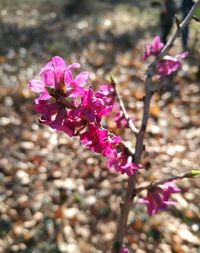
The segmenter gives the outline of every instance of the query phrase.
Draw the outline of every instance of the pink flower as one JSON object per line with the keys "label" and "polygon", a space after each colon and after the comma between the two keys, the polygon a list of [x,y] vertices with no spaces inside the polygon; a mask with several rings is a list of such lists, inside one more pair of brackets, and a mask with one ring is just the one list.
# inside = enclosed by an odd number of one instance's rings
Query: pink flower
{"label": "pink flower", "polygon": [[148,212],[149,215],[151,216],[155,214],[160,210],[166,210],[168,206],[169,205],[173,205],[177,203],[174,201],[170,201],[169,199],[171,195],[172,194],[180,192],[180,189],[172,183],[170,182],[169,182],[162,185],[151,188],[148,192],[147,197],[140,199],[140,203],[142,203],[146,204]]}
{"label": "pink flower", "polygon": [[96,92],[96,96],[97,98],[101,98],[104,102],[104,105],[107,106],[113,106],[113,105],[115,101],[115,92],[112,84],[102,84],[104,85],[100,85],[98,91]]}
{"label": "pink flower", "polygon": [[49,100],[52,96],[58,100],[63,97],[67,97],[69,96],[74,97],[83,95],[83,86],[87,83],[88,73],[86,72],[82,72],[74,79],[72,75],[71,69],[78,68],[81,66],[77,63],[67,66],[62,58],[58,56],[56,56],[42,68],[40,72],[40,76],[41,80],[33,80],[29,81],[29,87],[32,91],[40,94],[36,101],[37,105],[41,101]]}
{"label": "pink flower", "polygon": [[[188,52],[184,52],[180,54],[179,54],[174,57],[167,55],[164,56],[158,63],[156,67],[156,72],[158,79],[160,79],[173,73],[177,71],[181,66],[182,61],[188,54]],[[143,60],[146,60],[149,56],[153,55],[155,56],[160,53],[164,46],[164,45],[160,40],[159,36],[156,36],[150,46],[145,46],[145,50],[143,58]]]}
{"label": "pink flower", "polygon": [[89,122],[88,126],[88,130],[80,135],[81,143],[90,149],[91,151],[102,154],[103,156],[107,157],[107,164],[110,169],[114,169],[118,172],[123,174],[125,173],[129,176],[134,175],[135,171],[139,169],[139,166],[132,162],[132,157],[127,155],[125,152],[122,152],[118,151],[118,145],[121,141],[121,138],[117,136],[110,137],[108,134],[108,130],[101,128],[100,128],[95,125]]}
{"label": "pink flower", "polygon": [[151,52],[155,54],[159,53],[162,49],[164,46],[164,45],[160,40],[159,36],[156,36],[153,41],[151,46],[150,47]]}
{"label": "pink flower", "polygon": [[74,97],[81,96],[79,97],[83,96],[84,92],[83,86],[87,83],[88,79],[89,72],[83,72],[76,76],[74,79],[71,71],[66,71],[65,73],[64,80],[68,88],[67,91],[68,95]]}
{"label": "pink flower", "polygon": [[159,54],[164,46],[164,45],[160,40],[159,36],[156,36],[153,40],[152,44],[149,46],[146,45],[145,48],[144,57],[143,55],[143,60],[146,60],[149,56]]}
{"label": "pink flower", "polygon": [[[40,123],[45,124],[58,131],[63,131],[69,136],[79,136],[81,143],[87,147],[92,151],[101,154],[108,159],[109,168],[114,168],[117,172],[124,173],[130,176],[138,169],[138,166],[132,162],[132,157],[128,155],[125,150],[119,149],[119,143],[121,142],[121,138],[117,136],[110,136],[107,129],[102,128],[102,117],[110,113],[114,106],[119,110],[119,106],[114,102],[114,90],[112,85],[104,85],[100,87],[100,90],[95,93],[90,86],[88,89],[84,88],[88,78],[88,72],[83,72],[74,77],[71,71],[73,69],[81,66],[77,63],[67,66],[61,57],[56,56],[51,59],[40,72],[40,80],[33,80],[29,81],[29,88],[34,92],[39,93],[39,97],[35,101],[34,110],[41,114]],[[120,127],[127,124],[119,114],[118,121],[119,128]]]}
{"label": "pink flower", "polygon": [[126,127],[127,129],[128,125],[128,122],[127,121],[123,116],[121,111],[118,111],[115,116],[114,118],[114,122],[115,122],[117,127],[119,128]]}
{"label": "pink flower", "polygon": [[56,102],[55,103],[47,104],[36,104],[34,107],[35,111],[43,115],[41,116],[40,120],[40,123],[49,125],[50,127],[54,129],[58,129],[62,123],[63,119],[64,120],[66,113],[66,112],[63,106]]}
{"label": "pink flower", "polygon": [[[35,101],[36,104],[34,108],[38,113],[42,114],[40,121],[41,123],[46,124],[55,129],[64,131],[70,135],[74,133],[72,129],[69,130],[66,126],[66,119],[67,109],[73,108],[76,104],[75,97],[83,95],[85,91],[83,87],[87,83],[88,74],[87,72],[83,72],[76,76],[74,79],[72,75],[71,69],[78,68],[81,66],[77,63],[67,66],[64,61],[61,57],[56,56],[44,66],[40,72],[40,76],[41,80],[29,80],[29,88],[34,92],[39,93],[39,97]],[[68,126],[72,127],[72,123],[71,125],[68,121]],[[61,102],[64,98],[65,105]],[[69,108],[65,108],[67,104]],[[63,125],[64,119],[65,121],[65,125]]]}
{"label": "pink flower", "polygon": [[78,68],[81,66],[77,63],[67,66],[62,58],[58,56],[54,56],[56,57],[53,57],[51,61],[50,61],[41,69],[40,74],[41,79],[47,87],[48,86],[55,88],[56,90],[60,90],[64,89],[63,91],[64,93],[66,88],[67,83],[65,80],[65,76],[69,73],[71,73],[71,69]]}
{"label": "pink flower", "polygon": [[172,57],[168,55],[164,56],[164,58],[157,64],[156,69],[157,75],[159,79],[160,79],[173,73],[177,71],[181,66],[181,62],[186,56],[187,58],[188,52],[184,52],[180,54],[179,54],[174,57]]}
{"label": "pink flower", "polygon": [[[129,127],[128,123],[126,119],[123,115],[121,111],[118,111],[115,116],[114,118],[114,122],[115,122],[117,127],[120,128],[125,128],[123,127],[127,128]],[[131,120],[134,121],[134,117],[132,117]]]}
{"label": "pink flower", "polygon": [[96,124],[100,124],[102,116],[107,115],[110,111],[113,108],[107,107],[105,106],[102,99],[98,98],[97,98],[95,94],[91,88],[87,89],[89,90],[85,90],[81,100],[81,102],[76,111],[75,110],[76,116],[86,120],[88,122],[95,122]]}
{"label": "pink flower", "polygon": [[120,250],[119,253],[129,253],[129,251],[127,247],[123,246]]}
{"label": "pink flower", "polygon": [[66,133],[70,137],[79,135],[79,131],[86,126],[82,119],[76,116],[73,110],[68,110],[65,118],[61,126],[59,127],[59,131],[62,131]]}
{"label": "pink flower", "polygon": [[116,171],[123,174],[125,173],[129,176],[132,176],[140,167],[132,161],[132,157],[128,155],[124,152],[119,152],[117,148],[118,147],[112,147],[108,146],[104,151],[104,154],[107,158],[107,165],[110,169],[114,168],[115,170]]}
{"label": "pink flower", "polygon": [[40,94],[38,98],[36,100],[35,98],[35,103],[38,104],[39,104],[41,100],[42,101],[49,100],[51,97],[47,90],[46,91],[45,86],[44,82],[43,82],[39,80],[30,80],[29,82],[29,86],[30,90],[36,93],[39,93]]}
{"label": "pink flower", "polygon": [[81,143],[92,150],[93,152],[102,153],[105,148],[108,144],[108,130],[104,129],[100,129],[94,125],[90,123],[88,125],[88,130],[82,134],[80,135]]}
{"label": "pink flower", "polygon": [[[122,114],[122,113],[120,110],[119,104],[116,102],[115,101],[115,92],[112,84],[105,84],[100,86],[98,91],[96,93],[96,97],[100,98],[103,100],[105,108],[106,106],[107,108],[107,110],[105,110],[104,115],[105,115],[109,114],[112,110],[116,112],[115,116],[114,117],[114,122],[115,122],[117,127],[120,128],[129,128],[128,123],[127,121]],[[134,117],[132,117],[132,121],[134,121]]]}

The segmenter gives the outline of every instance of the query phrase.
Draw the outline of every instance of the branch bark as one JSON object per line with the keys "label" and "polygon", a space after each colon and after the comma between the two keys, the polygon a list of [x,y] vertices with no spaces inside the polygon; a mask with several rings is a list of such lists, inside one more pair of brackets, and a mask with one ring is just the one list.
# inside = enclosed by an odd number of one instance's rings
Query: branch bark
{"label": "branch bark", "polygon": [[[200,0],[197,0],[190,11],[186,18],[182,21],[178,29],[174,33],[171,38],[162,50],[158,57],[154,60],[152,64],[149,65],[147,72],[147,76],[145,82],[145,92],[144,105],[144,109],[141,126],[138,134],[137,135],[135,150],[134,161],[135,163],[139,164],[140,162],[143,151],[143,143],[146,131],[149,116],[149,112],[150,104],[152,96],[152,78],[154,75],[156,66],[160,59],[162,59],[173,45],[174,41],[179,36],[179,31],[183,29],[189,22],[191,20],[195,10],[200,3]],[[121,211],[117,227],[116,235],[114,240],[112,249],[112,253],[119,253],[120,250],[123,244],[123,240],[126,232],[128,217],[131,206],[132,208],[132,203],[137,193],[136,190],[136,181],[137,173],[136,173],[128,179],[128,184],[126,189],[126,193],[124,201],[121,207]]]}
{"label": "branch bark", "polygon": [[136,192],[137,194],[143,191],[144,190],[150,190],[150,189],[163,184],[169,182],[170,182],[181,179],[188,178],[193,178],[200,175],[200,170],[196,170],[192,171],[189,171],[189,172],[182,174],[184,175],[174,176],[161,180],[158,180],[149,184],[145,186],[142,186],[137,189],[136,188]]}
{"label": "branch bark", "polygon": [[188,24],[192,18],[196,9],[200,4],[200,0],[197,0],[194,4],[190,11],[183,21],[180,24],[178,28],[171,37],[168,41],[165,46],[162,50],[159,56],[160,59],[168,52],[173,45],[174,42],[179,35],[180,31],[184,29]]}
{"label": "branch bark", "polygon": [[[136,172],[134,175],[129,178],[124,201],[122,206],[118,224],[117,231],[114,242],[113,246],[112,253],[119,253],[120,250],[122,246],[124,236],[126,231],[128,216],[133,200],[136,195]],[[145,95],[146,93],[144,100],[144,109],[141,127],[139,132],[137,136],[135,149],[134,162],[139,165],[143,150],[143,143],[147,125],[149,114],[150,103],[152,95],[152,78],[154,73],[154,69],[155,69],[154,65],[150,65],[150,66],[147,73],[147,77],[145,83]]]}
{"label": "branch bark", "polygon": [[179,179],[188,178],[187,172],[186,174],[178,176],[175,176],[161,180],[153,182],[145,186],[140,187],[136,190],[137,194],[145,190],[150,190],[150,189],[163,184],[165,183],[174,181]]}

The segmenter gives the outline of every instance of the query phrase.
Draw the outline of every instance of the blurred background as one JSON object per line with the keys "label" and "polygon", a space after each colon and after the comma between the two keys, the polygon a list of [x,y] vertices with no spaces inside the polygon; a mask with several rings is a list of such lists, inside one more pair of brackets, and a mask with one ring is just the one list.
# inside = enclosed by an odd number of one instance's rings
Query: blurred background
{"label": "blurred background", "polygon": [[[112,71],[116,78],[127,109],[136,119],[136,126],[140,123],[143,105],[142,98],[144,94],[144,81],[147,64],[142,62],[145,43],[150,43],[155,35],[160,34],[160,4],[147,1],[122,0],[0,0],[0,175],[0,253],[97,253],[108,252],[114,236],[121,198],[128,178],[107,170],[105,160],[80,146],[78,140],[69,138],[61,133],[57,133],[46,127],[38,124],[38,116],[33,111],[33,96],[27,88],[27,80],[39,78],[38,73],[40,69],[52,56],[59,55],[69,63],[80,62],[83,70],[90,71],[90,84],[97,88],[99,84],[106,83],[108,74]],[[193,169],[199,169],[200,145],[200,42],[199,23],[191,21],[188,45],[190,55],[177,75],[165,81],[165,89],[154,95],[150,111],[151,115],[147,131],[146,149],[142,162],[145,167],[145,173],[140,175],[138,180],[141,184],[146,180],[152,181]],[[200,198],[199,179],[189,180],[185,179],[177,182],[183,193],[174,195],[177,205],[168,211],[149,218],[144,207],[137,203],[131,211],[130,224],[125,241],[131,252],[142,253],[200,253]],[[108,128],[117,134],[121,134],[125,141],[134,144],[134,138],[128,130],[124,131],[117,128],[110,118],[107,122]],[[175,54],[182,51],[181,38],[178,38],[171,52]],[[180,9],[176,14],[181,19]]]}

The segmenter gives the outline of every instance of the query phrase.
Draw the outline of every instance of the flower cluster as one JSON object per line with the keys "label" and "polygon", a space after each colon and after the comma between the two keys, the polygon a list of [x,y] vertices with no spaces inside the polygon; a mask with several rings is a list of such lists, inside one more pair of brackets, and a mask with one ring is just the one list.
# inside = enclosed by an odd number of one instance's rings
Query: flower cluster
{"label": "flower cluster", "polygon": [[140,203],[142,203],[146,204],[148,212],[149,215],[151,216],[155,214],[160,210],[166,210],[168,206],[169,205],[173,205],[177,203],[174,201],[170,201],[169,199],[171,195],[172,194],[181,192],[180,191],[180,189],[172,183],[170,182],[165,183],[165,184],[150,188],[146,197],[139,199]]}
{"label": "flower cluster", "polygon": [[[36,98],[34,107],[35,111],[41,114],[40,123],[45,124],[58,131],[64,131],[69,137],[79,136],[81,143],[94,152],[101,154],[107,158],[107,163],[109,168],[114,168],[117,172],[124,173],[130,176],[138,169],[138,165],[134,164],[131,157],[123,145],[119,145],[121,142],[121,138],[110,134],[108,130],[102,127],[102,117],[108,115],[112,110],[115,105],[114,96],[114,91],[111,85],[102,85],[98,91],[94,92],[91,87],[87,88],[85,86],[88,79],[88,72],[82,72],[75,77],[74,76],[72,70],[80,67],[81,66],[77,63],[67,66],[62,58],[56,56],[43,67],[40,73],[40,80],[33,80],[29,81],[29,88],[34,92],[39,93],[39,97]],[[126,125],[123,120],[122,116],[116,120],[121,125]]]}
{"label": "flower cluster", "polygon": [[[181,66],[181,61],[188,56],[188,52],[182,52],[174,57],[167,55],[164,56],[158,63],[156,67],[156,72],[158,80],[159,79],[161,79],[166,76],[170,75],[175,72],[179,70]],[[164,45],[160,40],[159,36],[156,36],[153,40],[152,44],[149,46],[145,46],[145,50],[143,58],[143,60],[146,60],[148,57],[153,56],[157,56],[162,50],[164,46]]]}

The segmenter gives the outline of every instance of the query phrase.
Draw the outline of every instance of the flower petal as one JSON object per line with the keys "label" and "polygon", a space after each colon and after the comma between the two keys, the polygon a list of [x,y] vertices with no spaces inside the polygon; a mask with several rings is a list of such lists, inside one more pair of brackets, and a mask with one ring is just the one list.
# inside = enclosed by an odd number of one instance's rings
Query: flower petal
{"label": "flower petal", "polygon": [[45,86],[43,82],[39,80],[30,80],[28,84],[29,87],[33,92],[40,93],[44,91],[45,91]]}
{"label": "flower petal", "polygon": [[55,74],[53,70],[54,69],[47,68],[43,68],[40,73],[41,79],[44,82],[45,86],[50,86],[55,87]]}
{"label": "flower petal", "polygon": [[61,125],[64,119],[66,114],[65,109],[60,109],[62,110],[59,110],[54,121],[49,124],[49,126],[53,128],[54,129],[59,129],[59,128]]}
{"label": "flower petal", "polygon": [[68,70],[73,69],[80,68],[80,64],[78,63],[74,63],[72,64],[67,66],[67,68]]}
{"label": "flower petal", "polygon": [[52,58],[52,63],[54,68],[61,67],[62,68],[66,68],[66,65],[63,59],[64,58],[58,57],[60,56],[56,56]]}
{"label": "flower petal", "polygon": [[45,91],[41,93],[39,97],[35,99],[35,103],[38,104],[42,101],[44,101],[50,99],[51,97],[47,91]]}
{"label": "flower petal", "polygon": [[66,70],[68,71],[65,71],[64,76],[64,81],[67,86],[70,86],[74,81],[74,77],[73,79],[72,72],[70,70]]}
{"label": "flower petal", "polygon": [[83,87],[87,82],[89,74],[88,72],[84,72],[80,73],[80,74],[76,76],[75,81],[78,83],[79,87]]}

